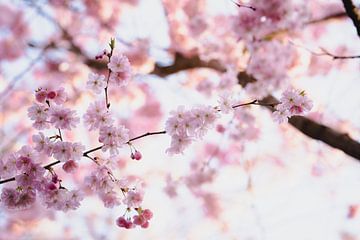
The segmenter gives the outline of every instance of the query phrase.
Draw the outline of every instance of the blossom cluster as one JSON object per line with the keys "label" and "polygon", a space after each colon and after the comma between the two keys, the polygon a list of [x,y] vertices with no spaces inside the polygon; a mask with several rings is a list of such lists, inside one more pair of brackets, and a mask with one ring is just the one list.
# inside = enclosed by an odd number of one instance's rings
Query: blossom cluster
{"label": "blossom cluster", "polygon": [[308,9],[305,3],[293,0],[286,1],[278,0],[250,0],[247,4],[255,8],[255,11],[240,7],[238,15],[235,21],[234,31],[238,33],[239,38],[252,40],[255,39],[260,39],[268,35],[281,29],[292,29],[300,27],[305,23],[309,16]]}
{"label": "blossom cluster", "polygon": [[120,148],[129,141],[129,130],[123,126],[121,124],[119,127],[111,126],[105,126],[101,128],[100,127],[100,131],[99,142],[103,143],[103,145],[102,150],[105,151],[109,150],[112,155],[118,154],[119,152],[119,148]]}
{"label": "blossom cluster", "polygon": [[133,216],[133,220],[130,218],[119,217],[116,221],[116,224],[120,227],[128,229],[133,228],[137,225],[142,227],[143,228],[147,228],[149,225],[149,221],[153,216],[153,212],[152,214],[151,210],[147,209],[142,210],[140,207],[138,210],[137,208],[138,215]]}
{"label": "blossom cluster", "polygon": [[46,175],[45,173],[46,169],[40,165],[40,161],[41,155],[34,149],[28,146],[24,146],[18,151],[3,158],[0,162],[0,177],[3,178],[11,175],[15,175],[16,187],[4,187],[1,194],[1,202],[9,209],[26,209],[30,207],[35,203],[37,194],[39,195],[44,205],[48,208],[65,211],[78,208],[83,197],[82,193],[78,190],[68,190],[62,186],[60,181],[55,173],[52,172],[47,168],[52,175]]}
{"label": "blossom cluster", "polygon": [[217,109],[210,106],[203,106],[195,107],[189,110],[185,110],[184,106],[179,106],[176,111],[169,112],[171,115],[166,122],[165,130],[172,138],[171,142],[171,146],[166,151],[170,154],[175,154],[182,153],[186,147],[190,144],[192,140],[202,138],[210,127],[214,124],[215,121],[219,116]]}
{"label": "blossom cluster", "polygon": [[131,67],[130,63],[128,59],[125,55],[119,54],[117,54],[112,56],[109,63],[108,62],[108,67],[111,71],[111,73],[109,79],[110,81],[118,86],[122,87],[127,85],[131,77]]}
{"label": "blossom cluster", "polygon": [[[39,134],[32,137],[33,141],[35,145],[34,149],[40,153],[44,153],[45,154],[49,157],[53,156],[56,159],[62,162],[66,162],[70,160],[79,160],[83,156],[83,152],[85,148],[82,144],[78,143],[74,143],[62,141],[51,141],[49,137],[47,137],[41,132],[39,132]],[[57,138],[61,137],[57,135],[56,138]]]}
{"label": "blossom cluster", "polygon": [[281,103],[275,106],[275,110],[273,113],[274,120],[280,123],[285,122],[292,116],[297,115],[302,115],[312,109],[313,105],[312,101],[307,97],[304,91],[296,90],[298,89],[289,88],[285,91],[284,91],[280,100]]}
{"label": "blossom cluster", "polygon": [[247,69],[247,73],[254,77],[258,81],[246,85],[246,89],[248,93],[257,97],[264,97],[276,89],[282,86],[282,84],[286,82],[287,78],[287,73],[293,61],[295,54],[294,49],[288,44],[277,41],[267,41],[255,43],[249,46],[251,54],[251,58],[248,64]]}
{"label": "blossom cluster", "polygon": [[100,198],[103,202],[105,207],[110,208],[112,208],[121,204],[121,200],[117,197],[117,193],[113,190],[116,188],[116,184],[110,176],[112,176],[111,171],[108,167],[104,166],[100,166],[89,176],[85,177],[85,185],[93,191],[97,193]]}
{"label": "blossom cluster", "polygon": [[79,123],[79,119],[76,115],[75,111],[69,109],[62,106],[61,105],[66,101],[67,97],[63,87],[55,91],[44,89],[38,89],[36,92],[36,97],[37,103],[34,103],[28,110],[28,115],[30,119],[34,121],[33,125],[35,129],[41,130],[49,128],[52,124],[55,128],[71,130],[73,128]]}

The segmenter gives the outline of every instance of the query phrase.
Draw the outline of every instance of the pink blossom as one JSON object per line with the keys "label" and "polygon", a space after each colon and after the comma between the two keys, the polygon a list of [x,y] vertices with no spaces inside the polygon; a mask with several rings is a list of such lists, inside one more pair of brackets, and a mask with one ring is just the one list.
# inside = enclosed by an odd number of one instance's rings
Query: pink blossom
{"label": "pink blossom", "polygon": [[150,220],[153,216],[153,214],[151,210],[149,209],[145,209],[142,211],[142,215],[146,220]]}
{"label": "pink blossom", "polygon": [[107,110],[105,106],[105,102],[103,101],[97,101],[97,102],[90,104],[90,105],[87,110],[83,117],[84,119],[85,125],[89,126],[89,130],[92,130],[100,128],[106,126],[110,125],[114,122],[111,115]]}
{"label": "pink blossom", "polygon": [[234,69],[230,68],[229,67],[225,73],[221,75],[221,78],[219,83],[217,87],[218,89],[223,90],[230,89],[238,84],[237,73]]}
{"label": "pink blossom", "polygon": [[142,154],[137,150],[136,149],[134,153],[131,153],[131,158],[135,160],[140,160],[142,158]]}
{"label": "pink blossom", "polygon": [[178,183],[172,179],[171,175],[168,175],[166,178],[166,186],[164,188],[165,193],[171,198],[176,197],[177,195],[177,189]]}
{"label": "pink blossom", "polygon": [[62,188],[47,187],[41,192],[41,196],[44,203],[47,208],[52,208],[57,210],[61,210],[65,212],[69,210],[73,210],[77,209],[80,205],[80,202],[83,198],[83,194],[78,190],[72,190],[70,191],[66,189]]}
{"label": "pink blossom", "polygon": [[129,220],[127,220],[123,217],[119,217],[116,221],[117,226],[122,227],[128,229],[134,228],[136,226]]}
{"label": "pink blossom", "polygon": [[22,174],[21,174],[15,177],[16,183],[17,181],[18,186],[20,186],[24,188],[32,186],[34,182],[34,178],[31,176],[25,173],[24,173]]}
{"label": "pink blossom", "polygon": [[276,109],[272,114],[273,117],[276,122],[279,123],[287,122],[288,118],[292,115],[291,114],[287,108],[286,108],[282,105],[278,105],[274,108]]}
{"label": "pink blossom", "polygon": [[234,102],[232,95],[228,93],[223,93],[218,101],[221,112],[226,114],[229,113],[233,112],[234,110],[232,106],[233,106]]}
{"label": "pink blossom", "polygon": [[49,138],[44,136],[45,135],[41,132],[40,131],[38,135],[34,135],[33,134],[32,139],[35,144],[35,148],[34,149],[39,152],[44,152],[49,153],[51,148],[51,147],[48,146],[52,144]]}
{"label": "pink blossom", "polygon": [[37,91],[35,95],[36,99],[39,103],[44,103],[47,97],[47,91],[45,90],[40,90],[38,91]]}
{"label": "pink blossom", "polygon": [[124,204],[131,208],[132,207],[140,207],[141,204],[143,200],[143,195],[145,194],[141,191],[140,191],[131,190],[127,192],[126,197],[123,201]]}
{"label": "pink blossom", "polygon": [[69,160],[67,161],[66,161],[62,167],[64,171],[68,173],[72,173],[78,168],[78,164],[73,160]]}
{"label": "pink blossom", "polygon": [[28,208],[35,202],[36,198],[36,196],[35,191],[29,190],[24,190],[20,192],[10,188],[4,188],[2,191],[1,198],[1,202],[9,209],[16,209],[23,210]]}
{"label": "pink blossom", "polygon": [[73,150],[72,149],[72,144],[68,142],[59,141],[54,144],[54,148],[53,152],[54,158],[60,161],[65,162],[71,159]]}
{"label": "pink blossom", "polygon": [[72,130],[70,129],[74,127],[75,127],[78,122],[79,122],[79,118],[75,116],[76,112],[72,110],[66,108],[56,107],[51,107],[50,110],[50,123],[52,123],[53,124],[55,128]]}
{"label": "pink blossom", "polygon": [[17,150],[17,154],[20,156],[28,157],[29,158],[33,160],[34,161],[36,161],[38,159],[39,155],[39,153],[35,151],[34,150],[32,147],[28,146],[23,146],[18,152]]}
{"label": "pink blossom", "polygon": [[166,151],[167,153],[171,155],[176,154],[183,153],[183,152],[187,146],[189,146],[191,143],[191,139],[188,137],[184,135],[173,135],[171,140],[171,144],[169,148]]}
{"label": "pink blossom", "polygon": [[111,192],[107,193],[102,193],[100,194],[100,198],[103,202],[105,207],[108,208],[112,208],[116,206],[120,205],[120,201],[118,197],[116,196],[115,192]]}
{"label": "pink blossom", "polygon": [[306,96],[304,91],[296,90],[298,89],[289,88],[284,92],[283,93],[281,99],[280,98],[281,103],[277,105],[276,105],[274,113],[273,111],[273,116],[275,120],[275,121],[279,123],[286,122],[289,117],[296,115],[302,115],[311,110],[311,109],[313,105],[312,101]]}
{"label": "pink blossom", "polygon": [[49,91],[46,96],[48,99],[54,99],[57,95],[55,91]]}
{"label": "pink blossom", "polygon": [[122,86],[126,86],[131,77],[131,67],[130,63],[128,59],[125,55],[119,54],[117,54],[112,56],[110,62],[108,63],[108,67],[111,71],[110,77],[109,81],[121,87]]}
{"label": "pink blossom", "polygon": [[28,167],[32,162],[31,158],[25,156],[21,156],[17,159],[16,164],[16,166],[18,170],[24,170],[28,168]]}
{"label": "pink blossom", "polygon": [[71,146],[71,154],[70,158],[74,160],[80,160],[82,158],[84,150],[85,150],[85,146],[81,145],[83,144],[77,143],[72,143]]}
{"label": "pink blossom", "polygon": [[2,190],[1,197],[1,201],[5,206],[5,207],[9,209],[13,209],[16,208],[17,200],[19,194],[15,189],[9,188],[3,188]]}
{"label": "pink blossom", "polygon": [[205,96],[210,97],[212,93],[213,89],[214,91],[214,86],[213,82],[208,79],[206,79],[202,80],[196,87],[196,91],[197,90],[205,95]]}
{"label": "pink blossom", "polygon": [[120,148],[129,141],[129,130],[124,127],[124,126],[120,125],[119,127],[109,126],[100,127],[99,142],[103,143],[103,145],[102,150],[105,151],[110,150],[111,155],[112,154],[118,154],[119,152],[119,148]]}
{"label": "pink blossom", "polygon": [[115,84],[120,87],[122,87],[128,85],[129,81],[131,78],[131,73],[130,68],[129,70],[125,70],[122,72],[111,72],[110,76],[109,81]]}
{"label": "pink blossom", "polygon": [[54,102],[59,105],[63,104],[67,99],[67,95],[64,88],[58,88],[60,89],[56,90],[56,95],[53,99]]}
{"label": "pink blossom", "polygon": [[80,205],[80,203],[84,198],[83,193],[78,190],[70,190],[72,191],[67,191],[65,196],[64,205],[63,209],[61,209],[65,212],[68,210],[73,210],[77,209]]}
{"label": "pink blossom", "polygon": [[35,123],[33,125],[35,128],[40,130],[46,128],[47,128],[50,126],[48,122],[47,121],[49,115],[48,112],[48,108],[44,105],[40,105],[35,103],[29,108],[28,109],[28,116],[30,119],[35,121]]}
{"label": "pink blossom", "polygon": [[33,178],[34,179],[38,180],[42,178],[45,172],[45,169],[39,164],[35,164],[34,163],[30,164],[30,165],[26,171],[26,175],[27,174]]}
{"label": "pink blossom", "polygon": [[98,94],[102,92],[106,86],[106,82],[105,77],[104,75],[100,75],[95,73],[89,73],[87,84],[87,87],[92,90],[96,93]]}
{"label": "pink blossom", "polygon": [[122,72],[130,66],[130,63],[128,59],[125,55],[121,54],[114,54],[111,58],[111,59],[107,66],[113,72]]}
{"label": "pink blossom", "polygon": [[188,145],[190,145],[191,141],[196,138],[201,138],[214,123],[218,116],[217,109],[207,106],[200,106],[187,111],[181,105],[177,110],[170,113],[171,115],[168,119],[165,124],[165,129],[168,134],[172,137],[171,144],[170,148],[165,151],[170,154],[175,154],[182,153]]}
{"label": "pink blossom", "polygon": [[16,160],[18,157],[16,153],[13,153],[13,154],[2,156],[0,159],[0,178],[4,178],[11,177],[16,173],[17,169],[16,164]]}

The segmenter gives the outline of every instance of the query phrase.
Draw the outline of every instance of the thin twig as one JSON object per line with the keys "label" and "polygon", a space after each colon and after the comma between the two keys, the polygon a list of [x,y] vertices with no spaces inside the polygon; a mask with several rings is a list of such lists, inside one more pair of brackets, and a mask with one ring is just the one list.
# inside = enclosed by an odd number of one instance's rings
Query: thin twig
{"label": "thin twig", "polygon": [[322,47],[320,47],[321,52],[316,52],[310,49],[305,46],[292,42],[294,41],[289,41],[289,43],[295,46],[303,49],[307,51],[313,55],[318,56],[327,56],[332,57],[333,60],[342,59],[353,59],[360,58],[360,55],[354,55],[344,56],[340,56],[330,53],[329,51]]}
{"label": "thin twig", "polygon": [[246,8],[250,9],[254,11],[256,11],[256,8],[252,6],[248,5],[241,4],[237,2],[236,2],[233,0],[231,1],[238,6],[240,8]]}
{"label": "thin twig", "polygon": [[25,76],[37,63],[41,60],[45,53],[47,49],[51,47],[53,44],[51,43],[49,44],[43,48],[37,56],[37,57],[32,60],[26,68],[17,75],[10,81],[8,85],[3,91],[0,95],[0,100],[1,100],[7,96],[15,86],[15,84]]}
{"label": "thin twig", "polygon": [[[148,132],[146,133],[130,139],[127,143],[128,144],[129,144],[133,141],[149,136],[154,135],[166,134],[166,131],[164,130],[162,131],[152,132]],[[273,106],[275,104],[268,104],[262,103],[257,100],[253,100],[253,101],[246,103],[235,105],[233,107],[234,109],[242,106],[253,105],[269,106]],[[83,153],[83,157],[89,158],[90,159],[94,161],[94,160],[89,154],[96,151],[100,150],[104,146],[99,146],[92,149],[88,150]],[[49,170],[51,167],[60,163],[60,161],[56,161],[44,166],[44,168]],[[8,182],[14,181],[15,179],[15,177],[14,177],[3,180],[1,180],[0,183],[1,184]]]}

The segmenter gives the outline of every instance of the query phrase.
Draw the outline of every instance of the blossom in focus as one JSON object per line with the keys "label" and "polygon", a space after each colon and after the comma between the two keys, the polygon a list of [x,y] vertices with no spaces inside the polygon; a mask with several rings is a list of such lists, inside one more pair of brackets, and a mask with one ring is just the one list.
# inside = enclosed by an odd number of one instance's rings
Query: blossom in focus
{"label": "blossom in focus", "polygon": [[48,121],[53,124],[55,128],[62,129],[66,129],[71,130],[71,128],[75,127],[79,121],[79,118],[75,116],[76,111],[65,108],[59,107],[51,107],[49,111],[50,116],[50,120]]}
{"label": "blossom in focus", "polygon": [[120,148],[129,141],[129,130],[123,126],[116,127],[112,126],[105,126],[101,128],[100,127],[100,131],[99,142],[100,142],[104,144],[102,148],[103,152],[104,151],[110,150],[111,155],[115,154],[119,154],[119,148]]}
{"label": "blossom in focus", "polygon": [[298,89],[289,88],[284,92],[283,93],[281,99],[280,98],[281,103],[275,106],[275,111],[273,112],[273,116],[276,122],[281,123],[287,121],[288,118],[295,115],[303,115],[308,112],[312,109],[313,105],[312,101],[306,96],[304,91],[296,90]]}
{"label": "blossom in focus", "polygon": [[119,54],[117,54],[112,56],[110,62],[108,63],[108,67],[111,71],[109,81],[121,87],[127,85],[131,77],[131,67],[130,63],[128,59],[125,55]]}
{"label": "blossom in focus", "polygon": [[216,109],[209,106],[200,106],[189,110],[185,110],[184,106],[180,106],[177,110],[170,113],[172,116],[166,121],[165,128],[166,132],[171,135],[171,146],[165,151],[170,154],[175,154],[182,153],[185,149],[190,144],[192,140],[202,138],[210,127],[214,124],[219,115],[218,114]]}
{"label": "blossom in focus", "polygon": [[110,125],[114,122],[110,113],[104,106],[105,106],[105,102],[103,101],[96,101],[89,106],[86,112],[83,117],[84,119],[85,125],[88,126],[90,131],[93,130],[106,126]]}
{"label": "blossom in focus", "polygon": [[89,73],[87,84],[87,87],[95,92],[95,93],[99,94],[106,86],[106,82],[105,77],[104,75],[100,75],[95,73]]}
{"label": "blossom in focus", "polygon": [[225,93],[221,95],[219,100],[218,101],[221,112],[226,114],[229,113],[233,112],[234,110],[233,108],[234,100],[231,94],[227,93]]}

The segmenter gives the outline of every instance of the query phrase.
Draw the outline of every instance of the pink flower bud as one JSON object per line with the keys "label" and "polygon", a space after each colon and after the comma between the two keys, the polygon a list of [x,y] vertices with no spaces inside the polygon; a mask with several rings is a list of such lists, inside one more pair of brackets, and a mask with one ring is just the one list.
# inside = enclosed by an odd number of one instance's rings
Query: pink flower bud
{"label": "pink flower bud", "polygon": [[150,209],[145,209],[144,211],[143,209],[142,215],[146,220],[150,220],[153,216],[153,214]]}
{"label": "pink flower bud", "polygon": [[127,220],[123,217],[119,217],[116,221],[117,226],[122,227],[127,229],[134,228],[135,226],[131,221]]}
{"label": "pink flower bud", "polygon": [[53,183],[57,183],[59,180],[57,175],[53,175],[52,177],[52,181]]}
{"label": "pink flower bud", "polygon": [[47,96],[47,92],[45,90],[41,90],[37,92],[36,91],[35,97],[38,102],[43,103],[45,100]]}
{"label": "pink flower bud", "polygon": [[217,132],[222,133],[224,133],[226,129],[225,128],[223,125],[219,124],[216,126],[216,128]]}
{"label": "pink flower bud", "polygon": [[51,190],[50,191],[57,189],[57,188],[55,184],[51,182],[52,183],[47,184],[47,187],[46,185],[47,190]]}
{"label": "pink flower bud", "polygon": [[148,228],[149,224],[149,222],[147,221],[140,226],[143,228]]}
{"label": "pink flower bud", "polygon": [[47,98],[52,99],[54,99],[56,96],[56,92],[55,91],[51,91],[47,93]]}
{"label": "pink flower bud", "polygon": [[134,154],[133,155],[132,159],[139,160],[142,158],[142,154],[138,151],[136,150]]}

